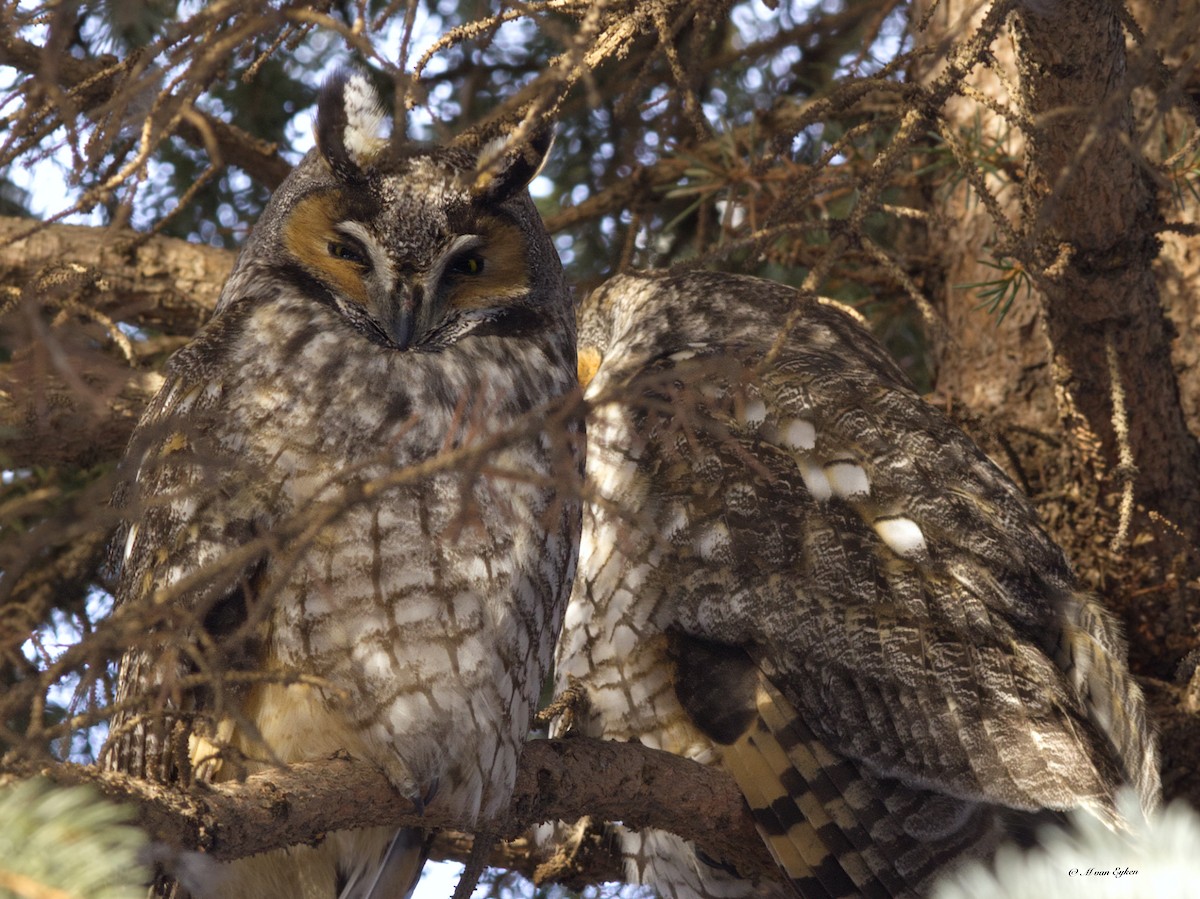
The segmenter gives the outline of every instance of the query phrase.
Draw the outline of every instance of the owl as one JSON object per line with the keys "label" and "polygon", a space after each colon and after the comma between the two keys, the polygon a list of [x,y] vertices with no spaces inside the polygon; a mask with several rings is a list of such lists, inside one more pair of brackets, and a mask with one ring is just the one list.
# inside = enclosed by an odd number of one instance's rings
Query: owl
{"label": "owl", "polygon": [[736,859],[711,859],[669,833],[617,828],[629,880],[656,885],[663,897],[792,896],[921,896],[937,871],[990,851],[1004,836],[1071,809],[1086,809],[1111,826],[1121,826],[1113,791],[1130,783],[1148,810],[1159,801],[1156,749],[1115,622],[1078,584],[1026,498],[968,437],[916,394],[903,373],[858,321],[838,306],[759,279],[697,272],[619,276],[588,296],[580,310],[580,371],[589,407],[586,497],[579,566],[555,663],[560,691],[573,684],[582,696],[571,728],[588,736],[642,743],[724,769],[737,781],[780,874],[778,884],[739,879]]}
{"label": "owl", "polygon": [[[376,765],[418,811],[438,807],[466,821],[491,818],[507,806],[535,701],[549,668],[577,558],[583,421],[563,398],[577,389],[573,306],[557,255],[527,191],[549,140],[511,149],[496,141],[479,152],[386,140],[377,97],[361,73],[334,77],[319,97],[315,147],[274,194],[238,258],[210,323],[169,361],[165,383],[134,432],[117,501],[129,523],[119,546],[118,613],[136,613],[132,646],[120,665],[116,709],[103,759],[107,767],[162,781],[223,781],[283,764],[347,754]],[[218,897],[400,897],[415,883],[427,849],[421,832],[379,828],[330,834],[319,846],[294,847],[223,865],[220,878],[197,892]]]}

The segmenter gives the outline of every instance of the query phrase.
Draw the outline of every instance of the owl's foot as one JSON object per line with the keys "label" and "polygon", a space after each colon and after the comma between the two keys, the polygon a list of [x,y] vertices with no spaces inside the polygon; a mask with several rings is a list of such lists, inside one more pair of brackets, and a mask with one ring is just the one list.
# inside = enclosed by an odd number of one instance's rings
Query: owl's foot
{"label": "owl's foot", "polygon": [[437,794],[440,781],[436,778],[423,789],[410,797],[417,814],[423,816],[427,807],[432,803]]}
{"label": "owl's foot", "polygon": [[582,680],[574,675],[568,675],[568,687],[561,692],[544,708],[536,714],[535,723],[537,727],[545,727],[555,736],[569,736],[576,722],[586,715],[589,704],[587,689]]}

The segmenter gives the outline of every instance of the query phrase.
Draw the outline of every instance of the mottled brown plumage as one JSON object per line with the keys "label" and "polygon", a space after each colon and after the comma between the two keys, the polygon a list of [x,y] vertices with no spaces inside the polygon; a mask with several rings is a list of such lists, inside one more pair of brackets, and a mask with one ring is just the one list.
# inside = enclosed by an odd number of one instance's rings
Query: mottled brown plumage
{"label": "mottled brown plumage", "polygon": [[971,440],[914,392],[904,375],[861,325],[843,310],[767,281],[710,273],[617,277],[588,297],[580,312],[581,361],[598,367],[589,387],[588,489],[579,569],[558,652],[559,685],[578,677],[588,702],[576,726],[589,735],[637,741],[725,768],[735,777],[781,870],[781,883],[755,887],[736,876],[737,859],[707,860],[669,833],[619,831],[630,878],[654,884],[665,897],[772,895],[884,897],[920,895],[940,868],[990,850],[1009,830],[1041,813],[1082,807],[1119,826],[1113,790],[1129,781],[1148,809],[1158,802],[1157,759],[1140,692],[1125,667],[1125,649],[1111,618],[1079,588],[1060,551],[1039,527],[1032,505]]}
{"label": "mottled brown plumage", "polygon": [[[376,100],[361,75],[336,78],[321,97],[315,149],[276,193],[239,258],[210,324],[169,362],[166,383],[140,422],[127,455],[119,501],[128,517],[117,601],[154,625],[123,661],[106,765],[168,782],[190,776],[220,781],[277,764],[347,753],[378,765],[417,808],[441,805],[468,822],[501,812],[511,795],[518,756],[552,652],[576,557],[581,424],[553,408],[575,385],[574,323],[557,256],[525,189],[547,145],[500,155],[488,178],[479,178],[476,153],[438,148],[396,147],[377,135]],[[200,885],[205,895],[323,899],[404,895],[419,873],[424,847],[421,835],[381,828],[331,835],[318,847],[296,847],[227,865],[222,881]]]}

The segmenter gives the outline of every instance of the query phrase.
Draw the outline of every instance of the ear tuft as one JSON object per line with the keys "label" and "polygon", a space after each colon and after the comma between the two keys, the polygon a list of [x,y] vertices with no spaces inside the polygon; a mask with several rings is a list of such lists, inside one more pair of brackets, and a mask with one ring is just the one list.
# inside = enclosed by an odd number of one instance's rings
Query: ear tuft
{"label": "ear tuft", "polygon": [[348,181],[360,181],[365,177],[365,171],[387,145],[386,127],[388,116],[375,90],[363,73],[342,71],[332,76],[323,88],[319,97],[316,137],[320,153],[338,178]]}
{"label": "ear tuft", "polygon": [[502,203],[526,187],[537,175],[543,167],[553,141],[553,130],[548,126],[537,129],[533,134],[514,145],[510,135],[502,135],[486,143],[479,152],[472,192],[479,200],[497,204]]}

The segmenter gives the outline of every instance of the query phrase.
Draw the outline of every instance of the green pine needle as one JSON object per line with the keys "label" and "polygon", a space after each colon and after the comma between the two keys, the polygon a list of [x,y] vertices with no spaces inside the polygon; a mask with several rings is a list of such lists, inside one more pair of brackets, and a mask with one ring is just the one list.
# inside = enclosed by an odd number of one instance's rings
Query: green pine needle
{"label": "green pine needle", "polygon": [[148,869],[138,861],[139,851],[148,843],[143,831],[127,823],[131,817],[130,810],[105,801],[89,787],[61,787],[36,778],[0,789],[0,899],[142,899],[150,878]]}

